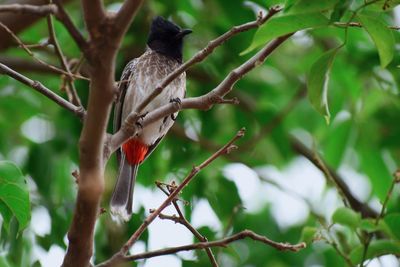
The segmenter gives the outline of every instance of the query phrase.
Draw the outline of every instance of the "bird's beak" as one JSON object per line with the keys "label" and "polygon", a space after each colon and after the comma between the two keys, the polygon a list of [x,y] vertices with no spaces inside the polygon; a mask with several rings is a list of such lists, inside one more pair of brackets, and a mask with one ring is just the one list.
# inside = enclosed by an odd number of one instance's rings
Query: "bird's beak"
{"label": "bird's beak", "polygon": [[192,33],[192,30],[188,29],[182,29],[175,37],[176,39],[180,39],[189,34]]}

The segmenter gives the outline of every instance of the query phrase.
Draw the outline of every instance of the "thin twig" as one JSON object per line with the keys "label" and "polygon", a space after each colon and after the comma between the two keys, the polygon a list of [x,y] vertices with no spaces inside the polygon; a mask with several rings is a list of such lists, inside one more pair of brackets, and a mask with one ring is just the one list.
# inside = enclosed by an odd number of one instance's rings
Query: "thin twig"
{"label": "thin twig", "polygon": [[134,260],[150,258],[165,255],[174,254],[181,251],[185,251],[192,250],[208,248],[213,247],[227,247],[230,243],[247,238],[257,241],[261,242],[274,248],[281,251],[288,251],[297,252],[302,249],[306,248],[305,242],[297,244],[281,243],[271,240],[264,236],[259,235],[249,230],[245,230],[226,238],[215,241],[207,242],[203,242],[187,245],[169,248],[148,252],[138,254],[129,256],[126,256],[122,259],[125,261],[134,261]]}
{"label": "thin twig", "polygon": [[47,15],[47,20],[49,35],[49,42],[54,45],[56,55],[57,55],[63,68],[69,75],[70,76],[66,76],[67,82],[68,82],[68,86],[66,86],[66,90],[69,101],[75,105],[76,106],[82,106],[81,102],[76,90],[73,79],[73,75],[67,62],[60,46],[57,39],[54,27],[53,19],[51,15]]}
{"label": "thin twig", "polygon": [[379,215],[376,219],[375,221],[375,225],[378,225],[380,220],[384,217],[386,210],[387,205],[392,195],[394,188],[397,183],[399,183],[400,175],[400,170],[397,170],[393,175],[393,179],[391,184],[389,188],[384,201]]}
{"label": "thin twig", "polygon": [[47,48],[50,44],[49,40],[48,39],[43,42],[36,44],[25,44],[26,47],[30,49],[43,49],[43,50]]}
{"label": "thin twig", "polygon": [[[335,26],[344,28],[345,27],[354,27],[361,28],[363,27],[361,23],[357,22],[348,22],[350,23],[342,22],[335,22],[333,25]],[[386,26],[390,29],[396,30],[400,30],[400,26]]]}
{"label": "thin twig", "polygon": [[194,166],[191,171],[184,179],[180,185],[176,188],[160,206],[149,215],[124,245],[121,250],[105,262],[99,265],[103,267],[106,266],[113,266],[122,260],[125,256],[128,251],[152,222],[156,219],[161,212],[168,206],[169,206],[178,195],[192,180],[202,169],[206,167],[215,160],[222,155],[230,151],[233,143],[240,138],[244,136],[245,129],[241,129],[230,141],[198,166]]}
{"label": "thin twig", "polygon": [[[178,199],[174,199],[172,202],[173,205],[178,214],[178,216],[172,215],[174,216],[170,216],[166,215],[160,213],[159,218],[164,219],[168,219],[174,221],[175,223],[179,223],[186,227],[199,241],[204,242],[208,242],[207,238],[204,236],[192,226],[188,220],[186,219],[177,202]],[[219,266],[211,249],[212,248],[205,248],[205,251],[210,260],[210,262],[213,267],[217,267]],[[176,189],[176,185],[177,184],[173,183],[172,188],[170,186],[170,192],[168,192],[162,187],[160,183],[156,183],[156,184],[160,189],[162,191],[168,196]]]}
{"label": "thin twig", "polygon": [[32,80],[13,70],[0,62],[0,73],[5,74],[26,85],[34,89],[67,110],[71,112],[83,120],[85,114],[85,110],[81,107],[76,106],[63,98],[56,94],[52,91],[39,82]]}
{"label": "thin twig", "polygon": [[328,227],[323,223],[320,224],[325,228],[325,229],[327,233],[327,236],[323,237],[323,240],[325,240],[325,242],[332,246],[332,247],[344,260],[349,267],[353,267],[354,265],[351,261],[348,255],[345,254],[339,247],[336,241],[330,235],[330,227]]}
{"label": "thin twig", "polygon": [[34,60],[47,67],[61,74],[68,75],[66,76],[73,77],[79,79],[89,80],[89,79],[80,75],[76,75],[70,74],[67,72],[61,69],[47,63],[39,58],[37,58],[31,50],[20,40],[18,36],[11,31],[6,25],[1,22],[0,23],[0,27],[1,27],[9,33],[12,37],[19,45],[22,49],[26,51]]}
{"label": "thin twig", "polygon": [[[170,188],[171,189],[171,184],[167,184],[159,181],[156,181],[155,183],[158,188],[165,194],[168,196],[170,195],[171,190],[169,190],[168,191],[161,186],[164,185]],[[185,205],[189,205],[189,202],[178,197],[175,198],[176,201],[180,201]],[[173,188],[176,189],[176,185],[174,181],[173,182]]]}
{"label": "thin twig", "polygon": [[[388,204],[393,192],[394,188],[397,183],[399,183],[400,175],[400,170],[397,170],[393,175],[393,179],[391,184],[389,188],[383,203],[382,206],[381,210],[379,214],[376,218],[375,221],[375,225],[378,226],[380,221],[384,217],[386,210],[387,204]],[[360,267],[363,267],[366,259],[369,246],[373,236],[373,233],[368,233],[368,235],[364,243],[364,246],[362,258],[360,265]]]}
{"label": "thin twig", "polygon": [[58,10],[57,6],[53,4],[43,5],[37,6],[39,5],[19,4],[4,4],[0,5],[0,12],[10,12],[22,14],[31,14],[41,16],[45,16],[49,14],[55,14],[59,11]]}

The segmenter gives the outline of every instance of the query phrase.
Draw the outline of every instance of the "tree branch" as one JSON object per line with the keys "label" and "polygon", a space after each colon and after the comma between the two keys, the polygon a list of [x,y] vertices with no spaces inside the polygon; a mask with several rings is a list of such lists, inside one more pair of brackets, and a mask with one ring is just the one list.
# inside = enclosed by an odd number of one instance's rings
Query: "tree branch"
{"label": "tree branch", "polygon": [[[185,217],[179,206],[176,199],[175,198],[172,202],[173,205],[178,214],[178,217],[174,215],[175,216],[170,216],[164,215],[160,213],[158,218],[164,219],[168,219],[174,221],[175,223],[179,223],[187,228],[199,241],[204,242],[208,242],[207,238],[195,229]],[[205,248],[206,253],[209,258],[210,262],[213,267],[217,267],[219,266],[211,249],[212,248]],[[176,188],[176,186],[174,182],[173,185],[166,186],[171,189],[168,192],[163,189],[161,184],[156,182],[156,185],[168,196],[169,196],[171,191],[172,193]]]}
{"label": "tree branch", "polygon": [[96,39],[102,36],[101,27],[104,22],[104,20],[106,17],[106,13],[103,5],[103,1],[101,0],[83,0],[81,1],[83,10],[84,18],[86,25],[88,31],[92,40]]}
{"label": "tree branch", "polygon": [[54,2],[57,6],[58,8],[58,12],[56,17],[65,27],[75,42],[81,50],[83,52],[85,52],[88,47],[88,43],[77,28],[75,26],[71,19],[65,10],[61,1],[62,0],[54,0]]}
{"label": "tree branch", "polygon": [[[400,170],[396,170],[394,174],[393,175],[393,179],[391,184],[388,190],[385,198],[383,203],[382,204],[381,210],[379,214],[376,218],[374,224],[375,222],[375,226],[378,226],[380,221],[384,218],[387,206],[391,197],[396,184],[400,182]],[[364,247],[360,265],[360,267],[364,267],[364,263],[366,259],[371,240],[372,240],[373,234],[374,233],[367,233],[367,236],[364,241]]]}
{"label": "tree branch", "polygon": [[116,55],[122,38],[112,38],[115,27],[112,19],[105,11],[101,0],[81,0],[86,26],[90,35],[90,40],[87,47],[82,50],[85,58],[89,65],[91,78],[87,110],[79,143],[79,149],[80,159],[78,192],[73,219],[68,232],[69,245],[63,263],[62,267],[90,266],[90,259],[93,254],[94,227],[100,211],[100,203],[105,186],[104,176],[105,160],[103,156],[105,136],[113,102],[117,91],[114,80]]}
{"label": "tree branch", "polygon": [[[24,59],[16,57],[2,56],[0,56],[0,62],[15,70],[15,71],[22,72],[29,72],[45,74],[52,74],[52,75],[56,74],[58,75],[59,73],[50,68],[45,65],[43,65],[34,61]],[[82,76],[87,77],[89,76],[88,66],[84,64],[82,64],[82,66],[78,69],[80,70],[72,70],[73,73],[78,74]]]}
{"label": "tree branch", "polygon": [[51,14],[55,14],[59,11],[56,5],[52,4],[37,6],[38,5],[20,4],[3,4],[5,5],[0,5],[0,12],[10,12],[20,14],[30,14],[40,16],[45,16]]}
{"label": "tree branch", "polygon": [[[36,15],[28,13],[26,14],[20,14],[12,12],[0,12],[0,20],[3,24],[8,26],[14,33],[18,33],[22,31],[30,26],[35,22],[41,18],[41,16]],[[33,5],[39,6],[48,4],[48,0],[8,0],[3,4],[7,4]],[[0,29],[0,50],[3,50],[14,44],[13,43],[13,40],[9,34],[4,30]],[[64,4],[71,0],[63,0]]]}
{"label": "tree branch", "polygon": [[136,13],[142,4],[144,0],[125,0],[123,4],[118,12],[115,16],[114,27],[115,25],[116,32],[118,36],[123,36],[128,29],[131,22]]}
{"label": "tree branch", "polygon": [[38,81],[34,81],[11,69],[4,64],[0,63],[0,73],[3,73],[28,86],[34,89],[59,105],[72,113],[82,119],[84,119],[85,111],[82,107],[76,106],[63,98],[56,94],[46,87],[39,82]]}
{"label": "tree branch", "polygon": [[51,15],[50,14],[47,18],[48,27],[49,35],[49,42],[54,45],[56,55],[57,55],[61,64],[63,68],[70,76],[66,77],[65,79],[67,80],[68,84],[66,88],[67,95],[70,102],[77,106],[82,106],[81,102],[76,90],[73,79],[71,78],[73,75],[68,64],[60,46],[58,42],[54,28],[54,25],[53,20]]}
{"label": "tree branch", "polygon": [[329,177],[336,186],[339,192],[349,204],[352,209],[361,213],[362,217],[370,217],[375,218],[379,215],[367,205],[361,202],[353,196],[352,192],[342,178],[320,158],[316,154],[316,152],[314,152],[309,149],[296,139],[292,137],[290,140],[292,146],[294,150],[305,157],[319,169],[328,177]]}
{"label": "tree branch", "polygon": [[[357,22],[347,22],[349,23],[343,22],[336,22],[332,25],[343,28],[352,27],[361,28],[363,27],[361,23]],[[390,29],[395,30],[400,30],[400,26],[386,26]]]}
{"label": "tree branch", "polygon": [[[215,241],[207,242],[203,242],[187,245],[169,248],[148,252],[138,254],[129,256],[126,256],[122,259],[125,261],[132,261],[140,259],[145,259],[165,255],[174,254],[181,251],[186,251],[190,250],[203,249],[213,247],[227,247],[230,243],[247,238],[263,243],[277,249],[281,251],[288,251],[297,252],[302,249],[306,248],[306,244],[304,243],[295,244],[281,243],[271,240],[264,236],[259,235],[249,230],[245,230],[227,238]],[[102,264],[98,267],[103,266]]]}
{"label": "tree branch", "polygon": [[191,172],[187,175],[179,186],[177,186],[175,190],[171,192],[167,199],[153,212],[151,213],[134,233],[124,245],[121,250],[108,260],[98,266],[104,267],[107,266],[114,266],[118,263],[122,261],[128,251],[138,239],[147,228],[149,224],[151,224],[163,210],[173,202],[178,195],[192,180],[200,171],[206,167],[216,159],[222,155],[229,152],[237,146],[232,146],[235,141],[244,136],[245,129],[241,129],[230,141],[198,166],[194,166]]}
{"label": "tree branch", "polygon": [[61,74],[63,74],[69,77],[72,77],[80,79],[88,80],[88,78],[80,76],[80,75],[71,74],[59,68],[49,64],[39,58],[37,58],[31,50],[20,40],[18,36],[13,33],[11,29],[1,22],[0,23],[0,27],[10,34],[15,41],[19,44],[21,48],[25,50],[27,54],[29,54],[34,60],[43,65],[45,65],[49,68]]}
{"label": "tree branch", "polygon": [[270,18],[282,9],[278,7],[274,7],[269,10],[268,14],[264,16],[260,13],[258,17],[255,21],[250,22],[237,26],[232,27],[230,30],[213,40],[209,42],[207,46],[201,50],[197,52],[194,56],[168,75],[153,91],[153,92],[144,99],[135,111],[136,113],[140,114],[144,109],[155,97],[161,93],[164,88],[168,86],[171,82],[179,76],[189,68],[195,64],[201,62],[208,56],[218,47],[231,38],[237,34],[251,29],[257,28],[263,24],[270,19]]}
{"label": "tree branch", "polygon": [[[153,122],[169,115],[183,109],[201,109],[206,110],[211,108],[215,104],[223,102],[223,97],[231,91],[234,84],[246,74],[256,67],[262,64],[269,55],[294,33],[291,33],[273,40],[247,61],[237,68],[231,71],[226,77],[218,86],[208,93],[202,96],[183,99],[180,104],[174,103],[170,103],[148,113],[140,124],[144,127]],[[139,113],[132,112],[126,119],[120,130],[114,134],[106,145],[104,155],[106,159],[114,152],[129,138],[137,133],[139,129],[135,123],[139,118]]]}

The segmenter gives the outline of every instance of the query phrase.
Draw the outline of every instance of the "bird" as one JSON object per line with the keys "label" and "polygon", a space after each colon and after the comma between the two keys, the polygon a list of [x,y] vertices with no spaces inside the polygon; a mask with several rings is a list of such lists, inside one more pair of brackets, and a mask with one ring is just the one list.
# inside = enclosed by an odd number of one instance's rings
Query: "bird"
{"label": "bird", "polygon": [[[146,50],[141,56],[130,61],[125,67],[122,74],[120,84],[118,88],[119,96],[114,108],[114,132],[118,131],[129,114],[134,111],[141,103],[157,86],[161,81],[182,64],[182,54],[184,37],[193,32],[189,29],[183,29],[174,23],[158,15],[152,21],[148,37]],[[116,152],[119,167],[117,181],[111,198],[110,205],[112,217],[118,221],[129,221],[132,214],[133,200],[133,193],[139,166],[154,150],[172,126],[176,118],[177,112],[143,127],[138,135],[130,137]],[[152,100],[143,111],[144,114],[171,102],[179,102],[186,95],[186,74],[184,72],[162,90],[159,95]]]}

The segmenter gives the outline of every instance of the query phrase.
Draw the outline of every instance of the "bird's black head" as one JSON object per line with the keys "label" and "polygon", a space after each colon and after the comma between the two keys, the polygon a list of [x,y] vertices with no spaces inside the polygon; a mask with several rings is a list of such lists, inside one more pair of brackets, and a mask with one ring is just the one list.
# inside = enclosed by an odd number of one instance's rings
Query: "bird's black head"
{"label": "bird's black head", "polygon": [[150,33],[148,38],[147,45],[153,50],[159,53],[172,58],[176,60],[181,63],[182,61],[182,55],[183,37],[192,32],[191,30],[187,29],[182,29],[175,24],[159,16],[154,18],[151,25]]}

